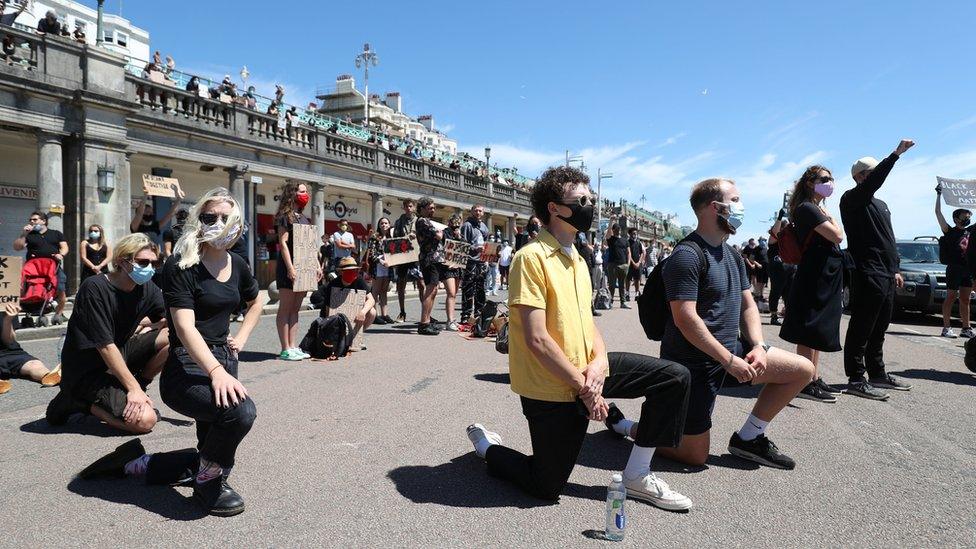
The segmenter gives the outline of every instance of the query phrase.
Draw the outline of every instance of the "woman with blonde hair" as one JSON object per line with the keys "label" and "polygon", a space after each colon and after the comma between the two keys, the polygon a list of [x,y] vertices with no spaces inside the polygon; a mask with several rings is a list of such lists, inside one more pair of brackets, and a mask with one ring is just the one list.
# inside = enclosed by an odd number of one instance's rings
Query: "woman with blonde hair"
{"label": "woman with blonde hair", "polygon": [[100,273],[107,273],[109,264],[111,260],[111,249],[105,239],[105,234],[104,230],[100,225],[92,224],[88,230],[87,238],[82,241],[79,248],[82,268],[81,281]]}
{"label": "woman with blonde hair", "polygon": [[[245,261],[228,251],[242,234],[244,225],[239,204],[225,188],[217,188],[207,192],[191,210],[183,232],[164,268],[165,297],[170,327],[170,352],[162,374],[160,392],[163,400],[170,408],[196,421],[197,453],[180,452],[147,454],[138,439],[125,444],[80,472],[82,478],[126,475],[144,477],[149,484],[192,483],[194,498],[209,515],[230,516],[244,512],[244,500],[227,483],[239,445],[250,430],[256,416],[256,408],[246,389],[238,379],[238,356],[259,320],[262,304],[258,297],[258,287]],[[230,317],[238,308],[241,301],[248,302],[247,314],[237,333],[230,336]]]}
{"label": "woman with blonde hair", "polygon": [[[278,236],[279,252],[276,268],[276,283],[280,298],[276,319],[276,325],[281,347],[280,359],[294,362],[311,357],[298,347],[298,328],[299,312],[307,292],[295,292],[293,288],[297,273],[294,263],[294,225],[311,225],[309,218],[302,214],[310,199],[307,186],[303,183],[287,182],[281,192],[279,205],[275,220],[275,224]],[[320,268],[318,275],[319,280],[322,273]]]}

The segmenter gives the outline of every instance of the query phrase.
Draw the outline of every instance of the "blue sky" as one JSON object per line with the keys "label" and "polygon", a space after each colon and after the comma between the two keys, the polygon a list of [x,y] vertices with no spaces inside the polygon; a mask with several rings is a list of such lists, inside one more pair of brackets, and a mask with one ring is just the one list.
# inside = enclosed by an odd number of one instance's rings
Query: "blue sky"
{"label": "blue sky", "polygon": [[[645,195],[647,207],[677,212],[686,223],[693,220],[686,199],[690,185],[708,176],[723,175],[739,182],[747,210],[743,236],[764,232],[786,189],[809,163],[823,163],[835,172],[841,192],[852,186],[849,167],[860,156],[886,157],[902,137],[914,138],[919,144],[901,160],[879,196],[890,203],[900,238],[938,231],[933,213],[935,176],[976,177],[976,46],[970,26],[976,18],[976,2],[727,1],[723,2],[422,2],[222,1],[169,0],[162,10],[157,2],[124,2],[124,16],[150,31],[153,48],[174,56],[180,68],[220,76],[247,64],[254,82],[269,96],[276,81],[287,85],[286,101],[304,105],[318,86],[332,86],[338,73],[358,74],[352,60],[367,40],[380,55],[380,66],[371,73],[371,92],[400,91],[408,114],[430,114],[469,152],[480,155],[490,143],[493,161],[517,166],[530,177],[563,159],[565,149],[583,155],[593,177],[598,166],[616,175],[603,186],[604,197],[634,201]],[[118,12],[118,0],[107,0],[108,11]],[[827,207],[836,212],[837,197]]]}

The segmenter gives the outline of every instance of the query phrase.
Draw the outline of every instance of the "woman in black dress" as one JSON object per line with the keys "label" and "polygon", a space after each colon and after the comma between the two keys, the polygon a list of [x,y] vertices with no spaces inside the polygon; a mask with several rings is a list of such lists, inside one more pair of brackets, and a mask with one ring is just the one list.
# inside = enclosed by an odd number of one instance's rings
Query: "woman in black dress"
{"label": "woman in black dress", "polygon": [[[832,218],[822,204],[834,191],[834,182],[831,172],[822,166],[816,165],[808,168],[796,183],[789,205],[789,214],[795,235],[803,251],[790,292],[789,304],[780,334],[783,339],[797,345],[797,353],[809,359],[818,368],[819,352],[840,352],[839,328],[842,311],[843,265],[839,245],[844,236],[840,224]],[[824,382],[818,373],[817,377],[800,392],[799,397],[824,402],[836,402],[835,394],[840,394]]]}
{"label": "woman in black dress", "polygon": [[99,225],[91,225],[88,231],[88,235],[87,239],[82,241],[80,248],[80,254],[82,265],[81,281],[97,274],[108,272],[108,265],[111,260],[111,250],[105,239],[103,228]]}

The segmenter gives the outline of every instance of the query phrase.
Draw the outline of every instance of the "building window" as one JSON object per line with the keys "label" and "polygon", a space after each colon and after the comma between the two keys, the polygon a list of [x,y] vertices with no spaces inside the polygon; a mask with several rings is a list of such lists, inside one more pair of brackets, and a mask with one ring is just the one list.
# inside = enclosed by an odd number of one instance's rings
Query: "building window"
{"label": "building window", "polygon": [[114,43],[113,31],[106,29],[104,30],[103,31],[103,41],[106,43]]}
{"label": "building window", "polygon": [[116,42],[119,46],[123,47],[127,47],[128,39],[128,35],[120,32],[116,32]]}

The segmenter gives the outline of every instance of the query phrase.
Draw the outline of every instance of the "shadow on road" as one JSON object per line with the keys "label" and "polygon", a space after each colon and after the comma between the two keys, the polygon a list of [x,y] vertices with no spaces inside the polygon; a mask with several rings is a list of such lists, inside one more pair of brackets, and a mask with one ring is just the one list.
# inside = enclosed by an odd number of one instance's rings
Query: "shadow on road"
{"label": "shadow on road", "polygon": [[483,373],[481,374],[476,374],[473,376],[476,380],[494,383],[505,384],[511,384],[510,375],[507,373]]}
{"label": "shadow on road", "polygon": [[22,432],[47,435],[58,434],[79,434],[102,437],[131,436],[131,434],[122,432],[108,426],[93,416],[73,414],[67,423],[61,426],[52,426],[44,417],[24,424],[19,428]]}
{"label": "shadow on road", "polygon": [[261,362],[278,359],[278,355],[268,352],[246,351],[241,351],[239,354],[239,361],[252,363],[257,362]]}
{"label": "shadow on road", "polygon": [[910,369],[897,372],[892,372],[892,374],[903,377],[915,379],[921,379],[967,386],[976,386],[976,376],[965,372],[949,372],[931,369]]}
{"label": "shadow on road", "polygon": [[734,398],[753,399],[757,398],[763,386],[746,385],[742,385],[744,386],[724,388],[719,391],[719,395],[726,396]]}
{"label": "shadow on road", "polygon": [[96,498],[119,504],[136,506],[170,520],[187,521],[200,519],[208,516],[192,499],[183,495],[174,488],[161,486],[148,486],[130,479],[97,481],[87,481],[75,478],[67,486],[68,490],[84,497]]}
{"label": "shadow on road", "polygon": [[[616,438],[607,431],[602,431],[597,433],[588,434],[577,461],[578,465],[611,471],[622,471],[626,466],[632,446],[630,441]],[[759,468],[758,464],[737,458],[730,454],[718,455],[709,455],[704,466],[694,466],[685,464],[655,455],[651,470],[660,472],[683,473],[694,473],[706,470],[711,466],[740,470],[754,470]]]}
{"label": "shadow on road", "polygon": [[[415,503],[432,503],[454,507],[477,508],[514,507],[521,509],[552,505],[554,503],[527,496],[510,483],[489,477],[483,460],[472,452],[453,459],[447,463],[435,466],[414,465],[398,467],[387,473],[387,477],[393,482],[401,495]],[[602,486],[585,486],[569,482],[563,491],[563,496],[602,501],[606,498],[606,488]]]}

